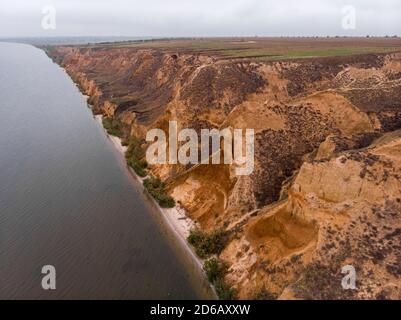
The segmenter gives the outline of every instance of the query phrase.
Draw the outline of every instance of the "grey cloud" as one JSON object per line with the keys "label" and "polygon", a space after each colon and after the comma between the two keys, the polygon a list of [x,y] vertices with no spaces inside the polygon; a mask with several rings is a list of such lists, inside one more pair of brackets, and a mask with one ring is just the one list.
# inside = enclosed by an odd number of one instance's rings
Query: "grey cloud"
{"label": "grey cloud", "polygon": [[[401,30],[401,2],[397,0],[286,0],[205,0],[201,1],[185,0],[113,0],[2,0],[0,11],[0,36],[41,36],[86,35],[145,36],[232,36],[257,35],[261,36],[296,35],[376,35],[395,34]],[[44,5],[54,5],[57,11],[57,30],[45,30],[41,29],[42,9]],[[341,9],[346,5],[355,5],[357,17],[357,29],[352,31],[343,30],[341,26],[342,13]]]}

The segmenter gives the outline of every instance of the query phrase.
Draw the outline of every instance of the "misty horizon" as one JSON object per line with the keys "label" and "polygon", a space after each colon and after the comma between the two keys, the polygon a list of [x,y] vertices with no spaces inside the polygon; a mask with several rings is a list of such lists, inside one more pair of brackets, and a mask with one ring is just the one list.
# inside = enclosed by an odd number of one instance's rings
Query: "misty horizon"
{"label": "misty horizon", "polygon": [[[398,14],[401,10],[401,2],[393,0],[376,1],[348,0],[325,1],[309,0],[305,1],[285,0],[278,2],[262,0],[245,1],[241,0],[231,1],[224,0],[216,2],[208,0],[201,2],[174,0],[169,2],[158,0],[149,1],[145,3],[123,0],[112,1],[101,0],[95,1],[33,0],[29,1],[19,0],[5,0],[0,11],[0,38],[43,37],[149,37],[153,38],[222,37],[257,37],[340,36],[394,36],[401,30],[401,22]],[[44,15],[43,10],[49,5],[55,8],[57,27],[49,30],[44,30],[41,24]],[[343,29],[342,22],[348,6],[354,7],[356,23],[355,28]]]}

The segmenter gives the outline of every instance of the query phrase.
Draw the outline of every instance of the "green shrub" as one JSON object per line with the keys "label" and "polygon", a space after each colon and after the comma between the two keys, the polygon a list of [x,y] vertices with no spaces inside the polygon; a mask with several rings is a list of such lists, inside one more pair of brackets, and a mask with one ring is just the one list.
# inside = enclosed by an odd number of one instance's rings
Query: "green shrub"
{"label": "green shrub", "polygon": [[213,254],[217,254],[221,253],[225,246],[227,242],[228,238],[228,234],[223,230],[219,229],[210,233],[206,233],[199,230],[191,230],[190,234],[186,240],[194,247],[197,254],[200,258],[205,258]]}
{"label": "green shrub", "polygon": [[120,138],[123,138],[124,134],[123,133],[123,127],[120,122],[116,119],[107,117],[104,117],[102,120],[103,126],[110,135],[116,136]]}
{"label": "green shrub", "polygon": [[161,207],[166,208],[171,208],[175,207],[175,200],[170,196],[165,194],[161,194],[157,197],[158,203],[159,203]]}
{"label": "green shrub", "polygon": [[206,273],[208,280],[212,283],[216,282],[215,281],[224,277],[225,273],[226,266],[219,261],[219,260],[215,258],[212,258],[204,262],[204,270]]}
{"label": "green shrub", "polygon": [[125,143],[128,143],[128,148],[125,154],[125,156],[127,163],[130,167],[132,167],[136,174],[137,174],[141,177],[143,177],[147,176],[147,173],[145,169],[148,167],[148,162],[147,164],[146,160],[142,159],[144,156],[144,152],[139,142],[136,138],[137,137],[131,137],[129,141],[125,141]]}
{"label": "green shrub", "polygon": [[138,140],[135,136],[131,136],[128,141],[125,142],[128,144],[128,148],[126,152],[126,158],[130,158],[135,157],[136,159],[140,159],[144,157],[145,155],[145,153],[141,146],[140,142]]}
{"label": "green shrub", "polygon": [[235,289],[230,287],[223,279],[218,279],[214,284],[215,289],[218,296],[220,300],[234,300],[236,297],[236,293]]}
{"label": "green shrub", "polygon": [[147,178],[144,182],[144,186],[152,196],[159,204],[161,207],[166,208],[171,208],[175,206],[175,200],[165,192],[165,184],[158,178],[156,178],[152,176],[152,177]]}
{"label": "green shrub", "polygon": [[141,162],[137,162],[134,160],[128,160],[127,162],[129,166],[133,169],[138,176],[142,177],[146,177],[147,175],[147,173],[145,169],[147,167],[143,167],[141,164]]}
{"label": "green shrub", "polygon": [[215,258],[207,260],[204,264],[204,270],[208,279],[214,286],[219,299],[224,300],[231,300],[235,299],[236,295],[236,291],[227,284],[224,280],[225,275],[227,271],[227,265]]}
{"label": "green shrub", "polygon": [[151,176],[152,177],[150,177],[144,181],[144,185],[150,192],[153,191],[164,190],[165,186],[165,184],[159,178]]}
{"label": "green shrub", "polygon": [[189,235],[187,239],[188,243],[195,247],[199,245],[198,244],[202,242],[203,237],[203,233],[201,231],[197,230],[191,230]]}

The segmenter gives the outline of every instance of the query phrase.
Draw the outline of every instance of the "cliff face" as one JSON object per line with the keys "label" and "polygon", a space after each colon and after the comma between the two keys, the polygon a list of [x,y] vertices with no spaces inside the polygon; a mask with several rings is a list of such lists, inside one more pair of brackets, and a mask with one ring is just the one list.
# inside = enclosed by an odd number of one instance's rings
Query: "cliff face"
{"label": "cliff face", "polygon": [[[167,181],[168,191],[206,231],[222,228],[228,231],[231,239],[219,257],[230,265],[226,280],[237,289],[239,298],[249,298],[260,292],[283,298],[354,298],[401,297],[400,285],[401,207],[401,132],[396,130],[401,128],[401,53],[263,63],[226,61],[208,55],[167,52],[155,49],[56,47],[49,53],[71,76],[89,96],[96,112],[120,120],[141,142],[150,128],[167,129],[169,120],[177,120],[179,128],[193,128],[199,131],[204,128],[251,128],[255,130],[255,171],[249,176],[235,176],[234,165],[203,165],[199,166],[161,165],[151,167],[152,173]],[[341,266],[354,265],[358,273],[358,291],[341,290]]]}
{"label": "cliff face", "polygon": [[[251,293],[255,285],[263,286],[285,298],[291,297],[333,299],[342,298],[399,298],[401,293],[400,289],[401,259],[400,247],[401,201],[400,197],[401,185],[401,130],[384,136],[368,147],[357,150],[336,153],[328,158],[304,163],[294,181],[288,190],[288,197],[272,206],[262,208],[258,215],[247,222],[223,253],[223,258],[229,260],[233,271],[228,275],[232,281],[241,283],[245,295]],[[357,269],[357,291],[344,291],[339,284],[344,276],[341,272],[342,266],[351,265]]]}

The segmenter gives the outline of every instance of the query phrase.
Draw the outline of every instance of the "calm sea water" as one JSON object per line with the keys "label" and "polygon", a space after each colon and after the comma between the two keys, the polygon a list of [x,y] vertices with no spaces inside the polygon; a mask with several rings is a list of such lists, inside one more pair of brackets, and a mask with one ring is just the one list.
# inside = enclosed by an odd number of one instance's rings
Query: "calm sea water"
{"label": "calm sea water", "polygon": [[[157,214],[142,194],[136,182],[130,177],[123,161],[91,114],[83,97],[67,75],[40,50],[28,45],[0,43],[0,298],[49,299],[63,298],[88,299],[106,298],[115,299],[173,299],[206,298],[210,296],[204,281],[170,234],[158,221]],[[41,288],[41,268],[45,265],[54,265],[57,273],[57,290],[46,291]]]}

